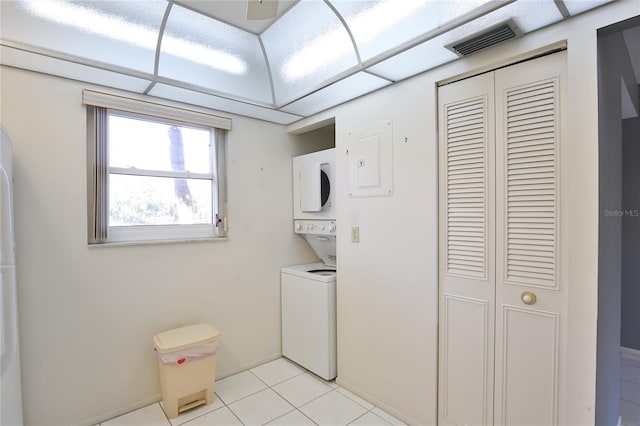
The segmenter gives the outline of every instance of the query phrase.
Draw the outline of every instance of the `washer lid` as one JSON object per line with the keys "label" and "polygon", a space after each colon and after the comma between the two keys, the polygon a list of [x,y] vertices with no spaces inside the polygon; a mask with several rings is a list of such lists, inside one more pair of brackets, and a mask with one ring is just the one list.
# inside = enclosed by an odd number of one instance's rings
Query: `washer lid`
{"label": "washer lid", "polygon": [[311,269],[306,272],[322,276],[333,276],[337,273],[335,269]]}
{"label": "washer lid", "polygon": [[304,234],[304,237],[313,250],[321,259],[324,264],[334,266],[336,265],[336,239],[335,235]]}
{"label": "washer lid", "polygon": [[292,275],[303,278],[313,280],[324,283],[331,283],[336,281],[336,271],[335,266],[327,265],[320,263],[312,263],[314,264],[295,265],[283,267],[280,271],[284,274]]}

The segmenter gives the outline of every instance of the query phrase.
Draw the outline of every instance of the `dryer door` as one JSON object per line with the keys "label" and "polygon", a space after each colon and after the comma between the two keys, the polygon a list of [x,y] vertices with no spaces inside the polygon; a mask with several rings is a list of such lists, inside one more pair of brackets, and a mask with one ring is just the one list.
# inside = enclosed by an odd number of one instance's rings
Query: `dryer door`
{"label": "dryer door", "polygon": [[335,178],[335,148],[321,151],[294,157],[292,162],[293,200],[294,219],[308,219],[312,220],[321,219],[335,220],[335,214],[333,204],[334,195],[331,194],[331,187]]}
{"label": "dryer door", "polygon": [[322,199],[322,176],[321,163],[313,163],[301,167],[299,173],[300,209],[304,212],[319,212],[321,209],[323,204]]}

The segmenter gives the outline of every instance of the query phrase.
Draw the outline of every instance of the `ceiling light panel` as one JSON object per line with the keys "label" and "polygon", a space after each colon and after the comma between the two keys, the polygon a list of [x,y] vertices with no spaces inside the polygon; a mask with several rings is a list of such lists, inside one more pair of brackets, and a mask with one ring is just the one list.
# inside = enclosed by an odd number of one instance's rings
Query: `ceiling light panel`
{"label": "ceiling light panel", "polygon": [[563,3],[566,5],[567,9],[571,15],[576,15],[583,12],[610,2],[613,0],[563,0]]}
{"label": "ceiling light panel", "polygon": [[487,2],[487,0],[452,0],[444,1],[422,0],[378,0],[370,1],[332,0],[331,2],[346,22],[355,39],[363,63],[384,52],[402,45],[420,36],[441,26],[446,23],[467,13]]}
{"label": "ceiling light panel", "polygon": [[164,0],[116,1],[17,0],[19,1],[2,1],[1,34],[3,39],[34,46],[49,50],[148,73],[153,73],[159,28],[168,3]]}
{"label": "ceiling light panel", "polygon": [[365,72],[359,72],[307,96],[281,109],[283,111],[304,116],[308,116],[342,103],[391,84],[391,82]]}
{"label": "ceiling light panel", "polygon": [[335,76],[359,64],[350,38],[346,30],[334,12],[322,1],[300,1],[261,35],[271,67],[277,105],[282,104],[302,96],[317,88]]}
{"label": "ceiling light panel", "polygon": [[174,4],[171,10],[162,39],[158,76],[186,82],[245,100],[265,104],[273,103],[265,60],[257,36],[245,31]]}

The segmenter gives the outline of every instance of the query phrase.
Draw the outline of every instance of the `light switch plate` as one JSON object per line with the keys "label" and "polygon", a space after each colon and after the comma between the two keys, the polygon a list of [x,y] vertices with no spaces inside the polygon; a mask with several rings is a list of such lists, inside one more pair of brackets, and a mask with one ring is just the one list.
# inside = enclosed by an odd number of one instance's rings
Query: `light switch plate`
{"label": "light switch plate", "polygon": [[351,241],[355,243],[359,243],[359,227],[352,227],[351,230]]}

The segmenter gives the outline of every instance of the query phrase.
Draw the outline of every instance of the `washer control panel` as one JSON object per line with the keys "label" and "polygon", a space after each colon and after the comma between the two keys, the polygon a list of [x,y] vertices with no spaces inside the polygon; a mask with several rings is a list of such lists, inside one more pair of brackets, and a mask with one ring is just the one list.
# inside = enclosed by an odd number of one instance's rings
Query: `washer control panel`
{"label": "washer control panel", "polygon": [[294,232],[297,234],[305,234],[328,235],[335,235],[336,229],[336,225],[334,220],[329,221],[325,220],[294,220]]}

